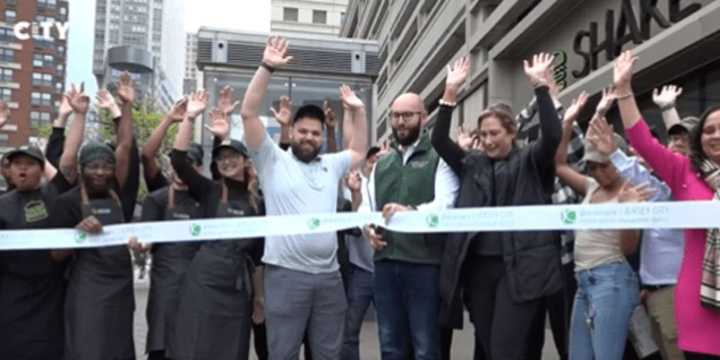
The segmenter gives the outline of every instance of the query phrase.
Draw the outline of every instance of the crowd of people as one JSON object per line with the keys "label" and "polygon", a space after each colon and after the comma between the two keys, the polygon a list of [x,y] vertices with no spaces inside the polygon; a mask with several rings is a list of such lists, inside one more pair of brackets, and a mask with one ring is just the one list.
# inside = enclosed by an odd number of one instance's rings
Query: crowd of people
{"label": "crowd of people", "polygon": [[[381,357],[385,360],[450,359],[453,329],[462,328],[466,312],[474,329],[474,360],[541,359],[547,315],[561,360],[640,359],[628,342],[636,313],[646,311],[657,352],[649,355],[656,359],[720,359],[720,229],[677,229],[477,232],[442,234],[399,233],[374,224],[337,233],[305,234],[232,239],[233,234],[213,241],[148,244],[132,236],[127,245],[84,249],[18,250],[0,252],[0,359],[135,360],[133,314],[135,310],[131,251],[151,253],[150,286],[146,315],[148,331],[145,351],[151,360],[248,360],[251,346],[259,359],[297,359],[304,345],[306,359],[360,360],[359,334],[370,303],[376,310]],[[614,62],[614,81],[603,92],[584,133],[579,125],[589,98],[584,92],[564,108],[552,74],[553,56],[539,53],[522,65],[535,96],[516,116],[506,103],[493,104],[477,115],[476,129],[450,138],[452,116],[472,65],[466,56],[450,64],[434,127],[430,132],[425,99],[411,92],[398,96],[389,111],[391,143],[368,148],[366,106],[349,86],[341,86],[343,148],[335,140],[337,116],[329,106],[302,105],[293,112],[291,100],[283,97],[271,111],[283,130],[278,144],[268,135],[260,116],[272,74],[292,60],[286,39],[271,37],[241,102],[229,86],[223,88],[211,110],[207,91],[199,90],[176,102],[144,144],[137,144],[133,128],[134,85],[127,74],[120,76],[115,96],[101,89],[96,106],[112,114],[115,142],[85,141],[85,117],[91,103],[83,88],[72,86],[62,100],[45,151],[31,145],[19,146],[2,156],[2,174],[9,188],[0,198],[0,230],[72,228],[94,235],[110,224],[273,215],[379,211],[388,222],[399,212],[477,207],[713,200],[720,201],[720,106],[712,107],[699,117],[680,118],[674,105],[683,90],[673,85],[656,90],[652,98],[660,108],[669,140],[666,146],[649,127],[637,106],[632,85],[634,54],[626,50]],[[203,147],[192,141],[196,120],[206,113],[206,128],[214,137],[210,164],[205,164]],[[174,123],[177,127],[168,169],[159,164],[161,144]],[[624,129],[624,138],[609,125],[607,115],[616,102]],[[239,108],[244,131],[242,141],[231,137],[231,115]],[[142,180],[148,189],[139,219],[133,219]],[[0,102],[0,128],[9,119],[9,106]]]}

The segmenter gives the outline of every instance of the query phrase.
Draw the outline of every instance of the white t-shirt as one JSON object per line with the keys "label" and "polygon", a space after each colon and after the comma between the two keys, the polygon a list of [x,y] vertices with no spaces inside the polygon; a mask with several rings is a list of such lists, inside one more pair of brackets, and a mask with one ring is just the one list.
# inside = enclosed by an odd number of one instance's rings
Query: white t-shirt
{"label": "white t-shirt", "polygon": [[[349,151],[322,155],[309,163],[304,163],[294,156],[291,149],[283,151],[271,139],[267,134],[258,149],[250,151],[250,156],[255,164],[264,198],[267,215],[290,215],[320,213],[334,213],[337,209],[338,183],[350,169],[352,158]],[[336,259],[337,245],[336,232],[307,235],[271,236],[266,237],[263,260],[264,263],[310,273],[325,273],[337,271],[339,267]]]}

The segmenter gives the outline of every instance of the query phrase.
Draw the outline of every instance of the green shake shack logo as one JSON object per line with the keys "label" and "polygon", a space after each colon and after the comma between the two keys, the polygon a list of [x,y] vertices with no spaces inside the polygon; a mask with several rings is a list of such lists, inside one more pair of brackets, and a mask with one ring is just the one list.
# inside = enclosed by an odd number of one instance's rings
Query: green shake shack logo
{"label": "green shake shack logo", "polygon": [[87,234],[83,232],[77,232],[75,236],[75,239],[76,243],[80,244],[84,243],[87,239]]}
{"label": "green shake shack logo", "polygon": [[561,220],[563,224],[570,225],[574,224],[576,222],[577,218],[577,213],[573,210],[566,209],[561,212]]}
{"label": "green shake shack logo", "polygon": [[440,222],[439,216],[436,214],[429,214],[426,218],[426,223],[429,227],[434,228],[438,227]]}
{"label": "green shake shack logo", "polygon": [[194,237],[196,237],[200,235],[202,231],[202,226],[199,224],[191,224],[190,227],[190,234]]}
{"label": "green shake shack logo", "polygon": [[309,219],[307,223],[308,228],[311,230],[317,229],[320,225],[321,222],[319,218],[318,218],[312,217],[314,218]]}

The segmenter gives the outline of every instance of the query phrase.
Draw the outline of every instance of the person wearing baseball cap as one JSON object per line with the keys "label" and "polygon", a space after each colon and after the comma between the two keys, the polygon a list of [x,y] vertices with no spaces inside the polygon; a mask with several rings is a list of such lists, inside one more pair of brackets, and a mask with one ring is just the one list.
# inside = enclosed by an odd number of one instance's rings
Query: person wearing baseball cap
{"label": "person wearing baseball cap", "polygon": [[[64,273],[66,265],[56,251],[44,250],[14,250],[0,252],[0,339],[0,353],[4,359],[54,359],[63,358],[64,338],[63,308],[65,289]],[[53,218],[59,210],[57,203],[60,196],[71,189],[76,179],[77,153],[83,138],[85,116],[90,100],[73,86],[71,91],[65,95],[76,116],[70,128],[59,162],[60,171],[52,171],[47,182],[43,183],[46,161],[41,149],[32,145],[22,145],[5,154],[2,161],[7,164],[7,180],[15,188],[0,198],[0,230],[47,229],[54,227]]]}
{"label": "person wearing baseball cap", "polygon": [[689,116],[670,126],[667,131],[668,137],[668,148],[672,151],[687,156],[690,151],[690,135],[699,122],[699,118],[695,117]]}
{"label": "person wearing baseball cap", "polygon": [[[204,357],[220,360],[244,359],[249,356],[250,329],[252,324],[254,295],[263,295],[254,289],[259,287],[258,277],[254,275],[255,267],[259,264],[264,241],[260,238],[202,242],[188,268],[180,290],[174,326],[174,333],[166,350],[166,357],[174,359],[194,358],[199,351],[203,351]],[[229,139],[229,117],[234,106],[223,107],[226,97],[231,96],[226,88],[221,93],[218,108],[210,113],[211,124],[208,128],[217,137],[228,136],[213,148],[212,155],[218,178],[214,181],[201,175],[193,168],[189,159],[192,155],[190,143],[193,131],[194,116],[186,116],[179,127],[171,157],[171,163],[178,177],[187,185],[189,193],[200,205],[206,218],[222,218],[264,215],[264,206],[258,192],[250,164],[246,147],[240,141]],[[190,97],[187,109],[204,107],[207,103],[207,93],[201,90]],[[216,130],[221,127],[227,127],[228,131],[221,134]],[[215,344],[211,349],[206,345],[210,343]],[[210,322],[213,326],[207,327]]]}

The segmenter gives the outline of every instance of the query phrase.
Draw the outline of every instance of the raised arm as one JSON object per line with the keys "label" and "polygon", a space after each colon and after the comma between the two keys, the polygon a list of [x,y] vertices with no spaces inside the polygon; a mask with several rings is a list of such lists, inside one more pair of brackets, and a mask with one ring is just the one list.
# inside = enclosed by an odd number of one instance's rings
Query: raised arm
{"label": "raised arm", "polygon": [[660,90],[656,88],[653,92],[653,102],[661,109],[663,121],[666,129],[668,131],[671,127],[680,123],[681,119],[675,106],[677,97],[681,95],[683,91],[681,87],[673,85],[666,85]]}
{"label": "raised arm", "polygon": [[571,187],[579,195],[584,196],[587,192],[587,178],[569,165],[567,161],[568,148],[572,135],[574,124],[579,114],[587,101],[587,95],[583,92],[575,99],[565,113],[562,125],[562,133],[561,140],[557,148],[554,160],[556,174],[561,182]]}
{"label": "raised arm", "polygon": [[[133,131],[132,107],[135,99],[135,91],[133,82],[127,72],[124,72],[119,79],[117,92],[121,102],[120,106],[121,114],[119,122],[117,126],[117,142],[115,151],[116,157],[116,177],[119,187],[123,188],[127,180],[129,174],[130,158],[130,153],[132,145]],[[116,114],[113,114],[114,119]]]}
{"label": "raised arm", "polygon": [[[329,102],[326,99],[323,104],[323,109],[325,116],[325,120],[327,139],[327,144],[326,148],[328,153],[334,153],[339,151],[338,145],[336,137],[336,131],[337,119],[336,115],[334,111],[330,106]],[[348,142],[342,143],[346,146],[348,146]],[[342,135],[347,136],[344,131]],[[350,118],[345,118],[346,120],[350,120]],[[348,122],[344,122],[345,125]],[[346,127],[344,126],[344,130]]]}
{"label": "raised arm", "polygon": [[447,76],[443,96],[435,126],[431,138],[431,142],[434,148],[439,155],[458,176],[462,171],[462,159],[465,157],[466,153],[459,145],[450,139],[450,128],[452,117],[452,112],[457,101],[457,94],[467,78],[470,68],[470,63],[468,57],[462,57],[447,67]]}
{"label": "raised arm", "polygon": [[347,147],[350,152],[352,160],[351,168],[356,168],[364,161],[367,150],[367,117],[364,103],[359,99],[349,86],[343,84],[340,88],[340,96],[343,103],[349,110],[351,114],[350,119],[345,119],[346,122],[351,119],[352,125],[352,129],[347,135],[350,139]]}
{"label": "raised arm", "polygon": [[73,84],[70,91],[66,96],[73,111],[74,115],[67,138],[64,144],[63,151],[59,163],[59,170],[69,183],[74,183],[77,177],[77,154],[84,138],[86,114],[89,109],[90,100],[88,96],[84,94],[84,84],[81,84],[78,91]]}
{"label": "raised arm", "polygon": [[61,104],[58,110],[58,117],[53,121],[51,134],[48,140],[48,143],[46,147],[45,155],[47,162],[55,167],[59,166],[60,157],[62,156],[65,140],[65,128],[70,115],[73,111],[67,98],[63,95],[61,102]]}
{"label": "raised arm", "polygon": [[1,129],[6,125],[9,120],[10,116],[10,109],[7,103],[1,100],[0,101],[0,129]]}
{"label": "raised arm", "polygon": [[156,182],[153,180],[160,176],[160,169],[155,160],[156,157],[169,128],[173,124],[181,122],[185,117],[187,110],[187,98],[183,98],[175,103],[167,114],[162,119],[158,127],[154,129],[150,136],[142,147],[141,154],[141,161],[142,161],[144,177],[150,191],[158,190],[154,187],[150,190],[150,184]]}
{"label": "raised arm", "polygon": [[616,60],[614,66],[614,84],[617,95],[618,105],[622,119],[623,124],[626,129],[632,128],[637,122],[641,120],[641,115],[634,96],[632,86],[633,66],[637,59],[631,50],[623,52]]}
{"label": "raised arm", "polygon": [[281,130],[279,142],[279,146],[285,150],[290,147],[291,120],[292,112],[292,102],[288,96],[281,96],[278,104],[278,108],[271,107],[270,110],[276,120],[280,126]]}
{"label": "raised arm", "polygon": [[[187,151],[190,145],[193,131],[193,125],[195,117],[202,112],[207,104],[207,93],[201,90],[193,94],[190,98],[186,117],[181,123],[177,133],[171,158],[173,168],[178,176],[187,184],[191,195],[200,202],[209,195],[209,191],[212,186],[212,181],[197,173],[187,159]],[[216,114],[222,117],[222,112],[216,108],[211,114],[211,118]]]}
{"label": "raised arm", "polygon": [[246,145],[252,150],[257,150],[265,137],[265,129],[261,121],[259,112],[266,94],[269,82],[273,71],[277,68],[287,64],[293,57],[287,56],[288,44],[286,40],[280,37],[269,37],[261,64],[257,70],[246,91],[241,108],[241,114],[244,126],[244,136]]}
{"label": "raised arm", "polygon": [[532,143],[531,148],[534,157],[538,163],[544,166],[544,169],[552,171],[554,168],[552,160],[556,154],[562,135],[562,127],[558,120],[557,112],[549,91],[552,64],[554,59],[552,55],[545,53],[541,53],[533,56],[532,62],[524,61],[524,70],[530,82],[534,88],[537,105],[540,124],[540,128],[542,135],[536,142]]}

